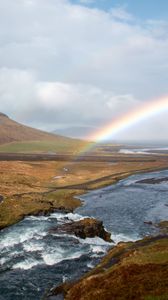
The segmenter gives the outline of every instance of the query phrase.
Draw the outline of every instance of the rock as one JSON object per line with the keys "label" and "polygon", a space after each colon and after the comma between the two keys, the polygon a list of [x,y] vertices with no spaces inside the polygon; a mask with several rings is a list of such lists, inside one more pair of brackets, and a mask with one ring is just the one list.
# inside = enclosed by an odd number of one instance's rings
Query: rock
{"label": "rock", "polygon": [[61,225],[56,228],[51,229],[51,232],[58,233],[63,233],[74,234],[78,237],[83,238],[81,239],[89,238],[93,238],[97,236],[103,239],[108,242],[112,242],[111,238],[111,234],[104,229],[103,222],[92,218],[85,218],[87,219],[79,220],[81,221],[72,222]]}
{"label": "rock", "polygon": [[161,184],[159,183],[167,182],[168,181],[168,177],[163,177],[165,178],[147,178],[142,180],[136,181],[136,183],[143,184]]}
{"label": "rock", "polygon": [[151,225],[153,225],[152,221],[144,221],[144,224]]}

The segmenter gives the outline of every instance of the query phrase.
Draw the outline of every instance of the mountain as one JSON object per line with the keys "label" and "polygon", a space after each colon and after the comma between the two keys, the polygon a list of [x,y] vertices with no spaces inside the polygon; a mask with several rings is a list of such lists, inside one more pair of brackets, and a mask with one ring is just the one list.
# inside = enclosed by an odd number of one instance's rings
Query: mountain
{"label": "mountain", "polygon": [[75,126],[77,127],[73,126],[75,127],[61,128],[60,130],[60,128],[52,132],[55,133],[56,133],[67,136],[67,137],[74,138],[82,139],[86,140],[86,137],[90,135],[89,134],[94,132],[96,129],[95,127],[87,126],[88,127],[82,126]]}
{"label": "mountain", "polygon": [[58,136],[36,129],[23,125],[11,119],[6,115],[2,113],[0,113],[0,144],[22,141],[35,141],[40,140],[38,141],[47,140],[66,139],[64,137]]}
{"label": "mountain", "polygon": [[82,147],[87,143],[76,139],[73,139],[52,133],[49,133],[36,129],[23,125],[11,119],[6,115],[0,112],[0,152],[54,152],[59,151],[63,152],[72,151],[78,150],[78,148]]}

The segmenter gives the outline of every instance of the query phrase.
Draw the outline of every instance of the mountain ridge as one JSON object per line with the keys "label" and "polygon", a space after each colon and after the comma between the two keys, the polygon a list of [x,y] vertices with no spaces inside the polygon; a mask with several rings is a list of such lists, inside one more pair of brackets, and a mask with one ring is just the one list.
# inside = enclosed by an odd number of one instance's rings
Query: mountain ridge
{"label": "mountain ridge", "polygon": [[50,133],[34,128],[24,125],[18,122],[13,120],[8,116],[0,111],[0,145],[1,145],[14,142],[35,141],[43,141],[52,140],[50,141],[59,140],[70,139],[70,138],[59,135],[53,134],[55,133]]}
{"label": "mountain ridge", "polygon": [[21,124],[13,120],[3,113],[0,113],[0,152],[3,153],[43,153],[47,154],[64,153],[77,153],[81,151],[89,143],[80,139],[71,138],[61,135],[50,133],[37,129]]}

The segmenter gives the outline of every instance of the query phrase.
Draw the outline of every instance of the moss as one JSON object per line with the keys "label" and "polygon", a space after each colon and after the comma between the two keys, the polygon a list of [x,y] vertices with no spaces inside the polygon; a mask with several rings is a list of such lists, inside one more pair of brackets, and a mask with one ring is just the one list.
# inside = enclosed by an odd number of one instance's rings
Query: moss
{"label": "moss", "polygon": [[17,222],[23,219],[25,216],[30,215],[46,214],[55,210],[68,211],[72,211],[76,208],[81,204],[80,200],[74,198],[77,192],[72,190],[70,191],[62,190],[49,194],[45,194],[31,193],[29,194],[12,196],[11,198],[6,198],[4,202],[1,204],[0,217],[0,229],[4,228]]}
{"label": "moss", "polygon": [[64,291],[64,286],[61,287],[61,292],[65,294],[65,300],[101,300],[99,299],[108,300],[135,300],[158,299],[167,299],[168,291],[168,260],[167,256],[168,252],[168,237],[166,236],[150,237],[149,237],[137,242],[119,243],[117,246],[110,250],[99,265],[74,284],[66,285],[66,289]]}
{"label": "moss", "polygon": [[163,221],[159,223],[158,226],[160,230],[163,234],[168,234],[168,221]]}
{"label": "moss", "polygon": [[67,300],[90,300],[94,299],[97,300],[101,299],[106,300],[117,300],[136,299],[141,300],[147,295],[156,296],[165,295],[168,291],[167,285],[168,283],[168,278],[167,280],[168,273],[167,266],[163,265],[148,264],[139,266],[140,265],[132,264],[124,268],[120,266],[113,272],[109,272],[102,275],[93,276],[82,281],[78,283],[73,287],[69,290],[65,298]]}

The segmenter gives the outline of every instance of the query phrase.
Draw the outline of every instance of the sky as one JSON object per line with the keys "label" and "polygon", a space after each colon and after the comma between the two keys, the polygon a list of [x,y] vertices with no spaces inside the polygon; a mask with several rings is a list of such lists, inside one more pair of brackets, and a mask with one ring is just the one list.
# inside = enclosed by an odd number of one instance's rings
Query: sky
{"label": "sky", "polygon": [[[87,133],[103,128],[107,124],[149,101],[159,98],[168,94],[168,0],[126,0],[96,0],[0,0],[0,110],[19,122],[48,131],[66,132],[79,130],[83,132],[85,128]],[[168,110],[161,113],[123,130],[110,138],[117,140],[168,140]]]}

